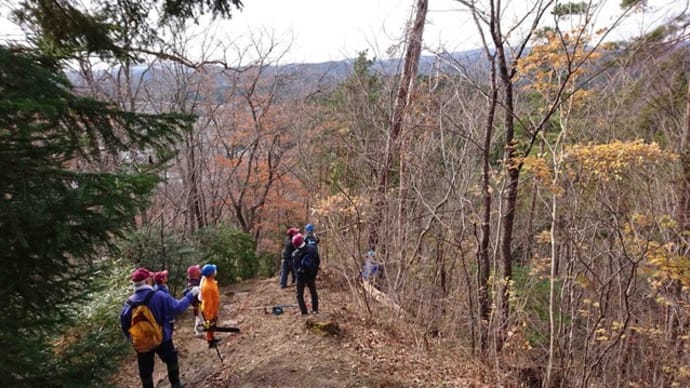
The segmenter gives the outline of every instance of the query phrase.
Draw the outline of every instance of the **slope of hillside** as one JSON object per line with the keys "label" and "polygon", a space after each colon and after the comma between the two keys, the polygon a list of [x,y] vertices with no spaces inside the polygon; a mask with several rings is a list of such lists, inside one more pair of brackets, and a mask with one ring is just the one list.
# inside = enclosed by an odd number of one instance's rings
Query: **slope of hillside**
{"label": "slope of hillside", "polygon": [[[415,339],[415,330],[400,323],[378,324],[365,318],[360,308],[351,302],[351,296],[343,287],[339,287],[327,271],[319,274],[320,314],[302,317],[296,308],[285,308],[283,315],[275,315],[256,307],[295,303],[294,289],[280,289],[276,278],[249,281],[221,288],[223,306],[221,316],[223,325],[237,325],[242,329],[240,334],[219,334],[223,339],[219,347],[223,360],[219,359],[216,351],[208,348],[204,339],[193,336],[191,310],[178,318],[174,340],[179,351],[182,378],[188,387],[423,387],[432,386],[465,387],[492,385],[490,379],[482,375],[482,368],[471,363],[470,358],[456,352],[444,351],[441,343],[430,344],[419,338]],[[133,352],[123,364],[115,382],[117,387],[139,387],[135,356]],[[164,366],[157,358],[154,379],[159,387],[169,387]],[[312,326],[327,323],[338,328],[336,333],[323,333]]]}

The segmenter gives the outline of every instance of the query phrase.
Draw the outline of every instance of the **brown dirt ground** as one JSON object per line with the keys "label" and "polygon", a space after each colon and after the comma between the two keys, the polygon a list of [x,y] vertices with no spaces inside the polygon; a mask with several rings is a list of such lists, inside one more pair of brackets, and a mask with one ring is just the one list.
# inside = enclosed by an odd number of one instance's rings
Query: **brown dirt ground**
{"label": "brown dirt ground", "polygon": [[[221,326],[240,326],[240,334],[220,333],[216,336],[222,338],[219,348],[223,358],[222,364],[215,350],[209,349],[205,340],[192,334],[193,317],[190,309],[178,318],[174,340],[179,352],[181,376],[187,387],[412,387],[481,387],[493,385],[482,367],[461,352],[445,350],[443,343],[421,341],[413,328],[406,327],[404,323],[382,324],[366,318],[365,312],[353,302],[351,292],[339,286],[331,274],[321,271],[317,284],[320,300],[320,311],[318,315],[300,316],[298,308],[285,308],[283,315],[274,315],[252,307],[296,303],[293,288],[279,289],[277,278],[248,281],[221,288]],[[134,351],[123,364],[113,380],[117,388],[140,387]],[[154,378],[157,387],[169,387],[165,366],[157,357]],[[326,323],[337,326],[339,333],[331,334],[309,328],[314,325]],[[309,301],[308,289],[304,298]]]}

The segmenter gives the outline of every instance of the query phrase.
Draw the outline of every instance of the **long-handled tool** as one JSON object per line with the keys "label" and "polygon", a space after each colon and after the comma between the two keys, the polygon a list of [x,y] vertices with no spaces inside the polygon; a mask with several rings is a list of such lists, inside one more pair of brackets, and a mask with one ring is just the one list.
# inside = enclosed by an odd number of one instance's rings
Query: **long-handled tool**
{"label": "long-handled tool", "polygon": [[[220,327],[215,325],[215,320],[206,320],[205,316],[201,311],[202,318],[205,320],[196,327],[197,331],[202,331],[207,332],[205,331],[222,332],[234,332],[236,333],[241,331],[238,327]],[[224,364],[224,361],[218,346],[214,346],[218,356],[222,364]]]}
{"label": "long-handled tool", "polygon": [[230,327],[210,326],[208,327],[202,323],[200,323],[197,327],[197,331],[209,331],[211,330],[215,332],[216,332],[240,333],[240,328],[236,327]]}
{"label": "long-handled tool", "polygon": [[272,305],[252,307],[247,308],[247,309],[252,310],[263,310],[265,314],[269,314],[269,308],[271,313],[274,315],[279,315],[283,314],[285,308],[287,308],[300,307],[296,304],[279,304],[277,305]]}

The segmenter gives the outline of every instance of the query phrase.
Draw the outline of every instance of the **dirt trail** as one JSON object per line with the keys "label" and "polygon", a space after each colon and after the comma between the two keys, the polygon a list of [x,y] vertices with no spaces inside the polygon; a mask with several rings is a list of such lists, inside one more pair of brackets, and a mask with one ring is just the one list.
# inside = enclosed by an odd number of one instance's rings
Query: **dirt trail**
{"label": "dirt trail", "polygon": [[[320,314],[302,317],[297,308],[285,308],[283,314],[277,315],[253,307],[295,303],[294,288],[280,289],[276,278],[249,281],[221,288],[221,326],[240,326],[241,334],[218,333],[218,337],[222,338],[219,348],[223,358],[222,364],[215,350],[209,349],[204,338],[194,336],[191,309],[178,318],[174,340],[179,352],[181,376],[187,387],[420,387],[436,386],[457,387],[486,386],[476,378],[477,369],[471,370],[458,359],[458,354],[418,350],[407,330],[394,327],[371,327],[372,323],[361,316],[351,302],[349,293],[334,286],[333,278],[327,273],[320,273],[317,283],[320,300]],[[117,376],[117,388],[139,387],[135,356],[133,352],[123,364]],[[154,378],[157,387],[169,387],[165,365],[156,359]],[[322,333],[309,327],[326,322],[338,328],[338,334]],[[305,299],[310,300],[307,289]]]}

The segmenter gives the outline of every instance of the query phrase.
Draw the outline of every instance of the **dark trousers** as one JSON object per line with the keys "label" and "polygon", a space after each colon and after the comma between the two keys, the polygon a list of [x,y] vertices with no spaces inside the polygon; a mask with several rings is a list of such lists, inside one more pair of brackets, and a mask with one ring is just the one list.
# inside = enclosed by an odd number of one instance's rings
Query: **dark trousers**
{"label": "dark trousers", "polygon": [[296,291],[296,295],[298,304],[302,314],[307,314],[308,312],[304,299],[304,294],[305,284],[308,288],[311,296],[312,312],[318,312],[318,296],[315,283],[316,277],[315,275],[306,275],[302,273],[297,273]]}
{"label": "dark trousers", "polygon": [[291,274],[292,283],[295,283],[295,275],[292,266],[292,260],[286,260],[282,259],[281,262],[280,287],[283,288],[287,287],[288,274]]}
{"label": "dark trousers", "polygon": [[154,354],[158,354],[161,360],[166,364],[168,372],[168,379],[173,386],[180,383],[179,374],[178,353],[173,344],[172,339],[164,342],[157,348],[151,351],[144,353],[137,353],[137,358],[139,373],[144,388],[153,387]]}

